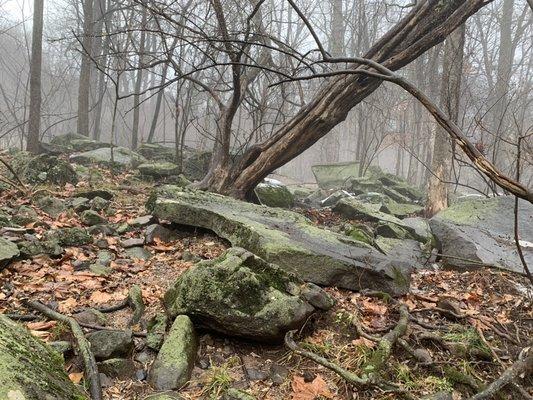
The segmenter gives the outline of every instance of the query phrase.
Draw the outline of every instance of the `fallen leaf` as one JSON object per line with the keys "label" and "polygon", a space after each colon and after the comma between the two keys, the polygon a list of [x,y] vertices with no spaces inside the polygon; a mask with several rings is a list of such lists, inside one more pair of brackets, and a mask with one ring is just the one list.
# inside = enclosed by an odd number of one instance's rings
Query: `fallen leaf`
{"label": "fallen leaf", "polygon": [[313,381],[309,382],[305,382],[304,378],[299,376],[294,376],[291,384],[292,390],[292,400],[315,400],[319,396],[329,399],[333,399],[334,397],[321,375],[317,375]]}
{"label": "fallen leaf", "polygon": [[57,325],[57,321],[41,321],[39,322],[30,322],[26,324],[28,329],[36,331],[46,330],[52,328]]}
{"label": "fallen leaf", "polygon": [[65,300],[58,303],[59,312],[66,313],[70,311],[78,305],[78,301],[74,298],[70,297]]}
{"label": "fallen leaf", "polygon": [[83,372],[77,372],[75,373],[70,373],[68,376],[71,381],[76,384],[79,384],[83,378],[84,374]]}
{"label": "fallen leaf", "polygon": [[94,291],[91,295],[89,300],[95,303],[100,304],[106,303],[110,301],[113,297],[109,294],[104,292],[98,291]]}

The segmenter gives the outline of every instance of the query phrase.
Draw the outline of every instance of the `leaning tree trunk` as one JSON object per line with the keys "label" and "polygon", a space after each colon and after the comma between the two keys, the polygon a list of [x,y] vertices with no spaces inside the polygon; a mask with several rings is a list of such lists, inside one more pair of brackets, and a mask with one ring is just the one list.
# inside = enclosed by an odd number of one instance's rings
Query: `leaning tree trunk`
{"label": "leaning tree trunk", "polygon": [[44,0],[34,0],[34,7],[32,41],[32,49],[30,69],[30,105],[28,127],[28,131],[27,150],[32,153],[37,154],[40,149],[39,141],[40,137],[41,103],[41,76],[42,54],[43,13]]}
{"label": "leaning tree trunk", "polygon": [[[210,179],[207,189],[240,198],[247,198],[259,182],[270,173],[302,153],[327,134],[334,127],[345,119],[351,109],[377,89],[381,83],[380,79],[351,75],[334,77],[329,84],[317,94],[315,98],[276,132],[274,136],[263,143],[253,146],[247,150],[239,164],[232,167],[228,174],[215,175],[213,170],[209,171]],[[396,70],[408,64],[433,46],[442,41],[479,9],[491,1],[473,0],[466,2],[459,0],[452,0],[445,3],[432,1],[421,2],[403,19],[379,40],[364,56],[380,63],[392,70]]]}
{"label": "leaning tree trunk", "polygon": [[[443,73],[442,77],[440,98],[441,106],[454,123],[458,123],[463,61],[463,50],[465,38],[465,27],[464,25],[452,34],[446,42],[443,64]],[[431,168],[433,175],[430,177],[426,213],[431,216],[448,207],[448,184],[450,173],[452,147],[448,134],[441,126],[437,127],[433,150],[433,159]]]}

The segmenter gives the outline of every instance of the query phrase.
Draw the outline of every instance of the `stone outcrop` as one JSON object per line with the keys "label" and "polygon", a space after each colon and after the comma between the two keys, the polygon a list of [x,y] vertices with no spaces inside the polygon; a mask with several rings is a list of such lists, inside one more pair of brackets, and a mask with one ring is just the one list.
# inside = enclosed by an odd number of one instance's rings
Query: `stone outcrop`
{"label": "stone outcrop", "polygon": [[271,263],[278,265],[285,270],[294,273],[305,281],[326,286],[336,286],[353,290],[370,289],[382,290],[394,294],[404,293],[408,290],[410,273],[413,267],[408,261],[388,257],[365,244],[336,233],[316,227],[306,218],[299,214],[286,210],[255,205],[215,194],[172,186],[162,186],[151,195],[147,205],[150,212],[156,217],[176,223],[209,229],[231,242],[235,246],[242,247]]}

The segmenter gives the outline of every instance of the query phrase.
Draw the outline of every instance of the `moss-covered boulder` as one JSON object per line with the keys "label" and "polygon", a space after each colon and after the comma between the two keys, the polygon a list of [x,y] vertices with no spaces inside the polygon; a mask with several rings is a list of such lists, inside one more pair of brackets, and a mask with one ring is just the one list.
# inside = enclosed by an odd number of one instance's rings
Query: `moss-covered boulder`
{"label": "moss-covered boulder", "polygon": [[208,171],[212,155],[212,153],[208,151],[194,150],[196,149],[186,148],[183,154],[183,173],[185,177],[193,181],[200,180],[205,176]]}
{"label": "moss-covered boulder", "polygon": [[78,177],[74,169],[70,163],[58,157],[42,154],[31,159],[25,168],[23,175],[24,179],[33,184],[48,183],[59,185],[64,185],[68,183],[75,184],[78,182]]}
{"label": "moss-covered boulder", "polygon": [[64,370],[62,357],[49,347],[29,333],[26,329],[0,314],[0,399],[15,400],[89,400],[83,391],[71,382]]}
{"label": "moss-covered boulder", "polygon": [[49,196],[44,196],[38,198],[34,200],[34,204],[47,214],[56,219],[60,214],[66,210],[66,206],[64,201],[58,198],[53,197]]}
{"label": "moss-covered boulder", "polygon": [[70,228],[64,228],[48,231],[45,236],[46,240],[52,241],[62,246],[79,246],[88,244],[92,243],[92,236],[84,229],[76,227]]}
{"label": "moss-covered boulder", "polygon": [[[515,200],[511,195],[485,199],[470,198],[452,205],[447,209],[440,212],[429,221],[433,233],[437,241],[437,245],[443,256],[444,261],[453,266],[468,268],[484,265],[499,267],[522,273],[523,269],[516,247],[514,236],[514,204]],[[526,261],[529,265],[533,265],[533,205],[520,199],[518,211],[518,222],[522,248]]]}
{"label": "moss-covered boulder", "polygon": [[86,210],[81,213],[80,216],[81,221],[84,225],[91,226],[103,224],[106,224],[108,221],[97,212],[93,210]]}
{"label": "moss-covered boulder", "polygon": [[198,346],[198,339],[193,325],[189,317],[180,314],[175,320],[155,361],[152,366],[149,375],[149,381],[154,388],[158,390],[172,390],[179,389],[189,381],[196,357]]}
{"label": "moss-covered boulder", "polygon": [[[288,273],[241,248],[231,248],[218,259],[200,262],[193,268],[182,274],[165,295],[164,302],[168,314],[172,317],[181,314],[187,314],[196,323],[207,328],[226,334],[261,341],[280,341],[288,330],[300,328],[315,308],[306,298],[306,294],[311,292],[306,284],[294,275]],[[329,304],[329,308],[334,304],[325,292],[318,288],[317,296],[324,301],[313,301],[314,304]]]}
{"label": "moss-covered boulder", "polygon": [[84,165],[96,164],[108,167],[114,166],[120,168],[126,168],[135,167],[146,162],[145,158],[139,154],[133,151],[123,147],[109,147],[105,148],[101,148],[94,150],[73,154],[69,157],[70,161]]}
{"label": "moss-covered boulder", "polygon": [[291,208],[294,204],[294,198],[292,194],[285,185],[280,182],[273,180],[269,179],[257,185],[254,191],[258,198],[261,204],[271,207]]}
{"label": "moss-covered boulder", "polygon": [[319,165],[312,166],[312,171],[318,184],[321,189],[340,189],[348,178],[359,176],[359,163],[353,162],[345,162],[347,163],[342,163]]}
{"label": "moss-covered boulder", "polygon": [[11,260],[19,256],[20,252],[18,248],[17,244],[10,241],[1,237],[0,238],[0,270],[4,268]]}
{"label": "moss-covered boulder", "polygon": [[300,214],[286,210],[255,205],[212,193],[171,186],[162,186],[153,193],[148,201],[147,206],[152,215],[162,220],[209,229],[229,241],[235,246],[242,247],[271,263],[279,265],[282,269],[294,273],[305,281],[325,286],[337,286],[353,290],[368,289],[382,290],[394,294],[401,294],[409,289],[404,282],[408,282],[412,266],[404,260],[389,258],[366,245],[339,234],[317,227]]}
{"label": "moss-covered boulder", "polygon": [[86,136],[74,133],[67,133],[69,134],[60,135],[53,138],[49,143],[57,148],[61,148],[69,152],[81,152],[93,150],[101,148],[110,147],[110,143],[106,143],[93,140]]}
{"label": "moss-covered boulder", "polygon": [[169,162],[153,162],[149,163],[144,163],[138,166],[137,168],[142,176],[146,177],[155,178],[164,178],[172,176],[179,174],[180,170],[179,166],[173,163]]}
{"label": "moss-covered boulder", "polygon": [[159,162],[175,162],[175,149],[165,146],[158,144],[147,143],[143,143],[138,147],[137,152],[147,159],[152,161]]}

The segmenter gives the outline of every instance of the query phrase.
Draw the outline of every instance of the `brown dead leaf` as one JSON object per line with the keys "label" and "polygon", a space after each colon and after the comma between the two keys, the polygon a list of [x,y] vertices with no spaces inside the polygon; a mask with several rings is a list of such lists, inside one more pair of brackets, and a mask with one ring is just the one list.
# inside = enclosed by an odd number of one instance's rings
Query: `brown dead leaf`
{"label": "brown dead leaf", "polygon": [[313,381],[309,382],[305,382],[304,378],[299,376],[294,376],[291,384],[292,390],[292,400],[315,400],[319,396],[329,399],[333,399],[334,395],[330,391],[325,381],[321,375],[317,375]]}
{"label": "brown dead leaf", "polygon": [[74,298],[70,297],[65,300],[58,303],[58,307],[59,311],[63,313],[67,313],[73,309],[78,305],[78,301]]}
{"label": "brown dead leaf", "polygon": [[91,295],[89,300],[94,303],[99,304],[107,303],[108,302],[112,299],[112,295],[109,294],[104,292],[98,291],[94,291]]}
{"label": "brown dead leaf", "polygon": [[33,331],[38,331],[47,330],[57,325],[57,321],[40,321],[36,322],[30,322],[26,324],[28,329],[32,330]]}
{"label": "brown dead leaf", "polygon": [[75,373],[70,373],[68,376],[71,381],[76,384],[79,384],[83,378],[84,375],[83,372],[77,372]]}
{"label": "brown dead leaf", "polygon": [[363,346],[367,347],[371,349],[374,348],[376,343],[368,339],[363,337],[360,337],[352,341],[352,344],[356,346]]}

